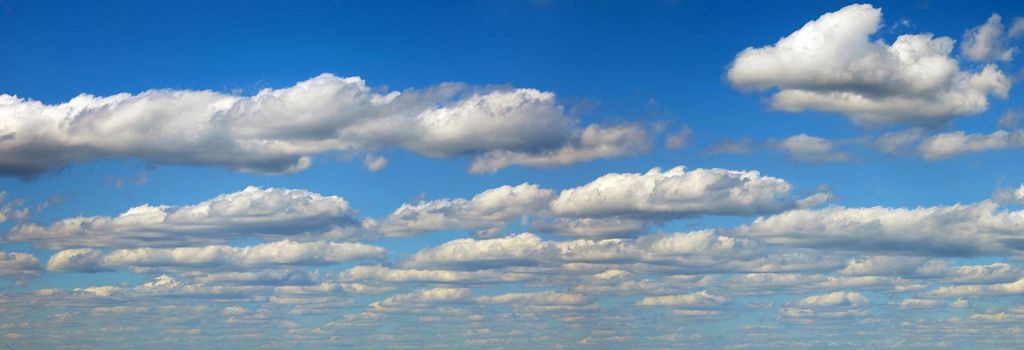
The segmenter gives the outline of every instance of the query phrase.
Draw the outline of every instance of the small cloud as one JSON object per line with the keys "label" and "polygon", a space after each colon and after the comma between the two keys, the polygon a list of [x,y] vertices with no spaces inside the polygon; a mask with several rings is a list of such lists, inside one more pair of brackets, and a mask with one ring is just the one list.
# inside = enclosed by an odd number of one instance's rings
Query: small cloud
{"label": "small cloud", "polygon": [[365,158],[363,163],[365,168],[370,171],[375,172],[382,170],[385,168],[388,162],[387,159],[381,156],[376,156],[371,154],[367,154]]}
{"label": "small cloud", "polygon": [[692,130],[688,127],[684,127],[676,132],[670,134],[666,136],[665,145],[666,148],[672,150],[680,149],[686,146],[687,143],[691,140],[692,136]]}

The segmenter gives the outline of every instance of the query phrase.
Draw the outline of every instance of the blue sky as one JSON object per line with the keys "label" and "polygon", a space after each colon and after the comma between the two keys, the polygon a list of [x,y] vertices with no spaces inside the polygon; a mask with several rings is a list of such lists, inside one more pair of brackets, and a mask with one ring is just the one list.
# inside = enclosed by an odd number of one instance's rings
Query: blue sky
{"label": "blue sky", "polygon": [[1016,2],[744,2],[652,1],[648,2],[470,1],[439,4],[394,2],[123,2],[81,3],[1,1],[0,11],[0,170],[0,344],[18,348],[106,348],[128,343],[160,348],[428,348],[798,348],[1011,348],[1020,342],[1024,287],[1024,179],[1020,47],[1024,47],[1024,8]]}

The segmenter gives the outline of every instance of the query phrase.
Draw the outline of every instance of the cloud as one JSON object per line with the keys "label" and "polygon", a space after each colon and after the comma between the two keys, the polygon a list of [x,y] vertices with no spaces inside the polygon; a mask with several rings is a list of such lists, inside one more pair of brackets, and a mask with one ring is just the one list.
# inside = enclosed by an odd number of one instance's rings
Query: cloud
{"label": "cloud", "polygon": [[872,207],[856,208],[833,206],[820,209],[797,209],[766,217],[759,217],[751,223],[733,230],[734,234],[756,237],[768,243],[848,251],[887,252],[923,256],[943,256],[1014,255],[1024,247],[1024,241],[1017,237],[1024,231],[1024,213],[1004,210],[998,203],[988,200],[977,203],[927,207],[907,208]]}
{"label": "cloud", "polygon": [[823,15],[772,45],[759,48],[749,47],[738,54],[728,69],[727,78],[735,87],[747,89],[779,88],[770,98],[770,106],[775,109],[793,112],[808,110],[842,113],[858,124],[884,124],[898,122],[932,122],[945,120],[951,116],[970,115],[985,111],[988,107],[988,95],[1006,97],[1012,81],[995,66],[989,65],[978,71],[961,71],[956,59],[950,56],[955,41],[947,37],[935,37],[931,34],[901,35],[891,45],[871,37],[879,30],[882,19],[881,10],[865,4],[856,4]]}
{"label": "cloud", "polygon": [[674,150],[680,149],[686,146],[692,138],[692,131],[689,127],[685,127],[673,133],[666,136],[665,142],[665,146],[667,149]]}
{"label": "cloud", "polygon": [[719,169],[696,169],[689,171],[682,166],[663,171],[659,168],[654,168],[643,174],[635,173],[612,173],[604,175],[585,185],[563,190],[550,206],[556,215],[575,217],[602,217],[657,218],[666,219],[691,217],[703,215],[745,215],[780,211],[795,206],[795,201],[790,194],[791,185],[784,180],[762,175],[756,171],[742,171]]}
{"label": "cloud", "polygon": [[364,159],[364,167],[368,170],[373,172],[377,172],[383,170],[386,166],[389,161],[385,158],[380,156],[376,156],[369,154],[367,154]]}
{"label": "cloud", "polygon": [[0,251],[0,276],[18,278],[22,278],[39,274],[42,270],[39,260],[32,254],[20,252],[8,252]]}
{"label": "cloud", "polygon": [[605,158],[644,153],[649,150],[650,137],[645,129],[639,126],[630,124],[606,126],[591,125],[573,134],[569,139],[568,143],[559,148],[538,152],[529,152],[505,150],[496,150],[485,153],[475,158],[470,168],[470,173],[493,173],[501,169],[514,165],[522,165],[534,167],[546,167],[563,166],[599,158]]}
{"label": "cloud", "polygon": [[804,251],[780,251],[761,245],[755,241],[718,235],[711,231],[696,231],[668,234],[651,234],[632,239],[621,239],[554,241],[546,241],[531,233],[524,233],[495,239],[460,239],[447,242],[437,247],[421,250],[402,262],[402,266],[414,268],[440,268],[458,270],[477,270],[501,267],[513,267],[564,268],[566,264],[592,264],[598,269],[620,266],[648,273],[703,273],[729,271],[764,271],[777,272],[827,268],[836,266],[839,261]]}
{"label": "cloud", "polygon": [[[237,96],[210,91],[159,89],[133,94],[124,93],[105,97],[83,94],[61,104],[50,105],[10,95],[0,95],[0,136],[0,175],[31,177],[74,163],[103,159],[130,157],[161,164],[187,164],[219,167],[237,171],[270,174],[293,173],[310,167],[313,155],[326,152],[360,153],[398,147],[428,157],[489,154],[482,158],[491,166],[474,165],[475,172],[495,171],[511,163],[533,166],[563,165],[603,157],[624,155],[640,150],[634,145],[646,136],[641,130],[627,127],[597,127],[577,128],[578,120],[565,114],[552,93],[522,88],[475,88],[460,84],[446,83],[425,88],[390,92],[376,91],[368,87],[363,79],[323,74],[286,88],[261,90],[254,96]],[[537,159],[495,161],[498,153]]]}
{"label": "cloud", "polygon": [[362,265],[353,267],[340,273],[339,280],[346,282],[370,282],[392,284],[425,283],[442,284],[480,284],[523,281],[527,276],[515,273],[506,273],[494,270],[460,271],[413,269],[396,269],[380,266],[366,266]]}
{"label": "cloud", "polygon": [[712,154],[747,154],[751,152],[751,140],[747,138],[736,140],[732,140],[726,139],[709,146],[705,150],[706,152]]}
{"label": "cloud", "polygon": [[324,265],[359,260],[382,259],[386,252],[384,248],[357,243],[311,242],[295,242],[286,240],[245,247],[238,247],[222,245],[199,247],[163,248],[144,248],[115,250],[104,254],[89,248],[63,250],[53,255],[47,263],[47,270],[58,271],[93,272],[128,267],[153,268],[228,269],[245,269],[286,265]]}
{"label": "cloud", "polygon": [[588,303],[589,299],[585,296],[581,294],[571,293],[564,293],[545,291],[547,292],[519,293],[509,293],[493,296],[484,296],[476,298],[476,302],[484,304],[508,304],[531,305],[553,306],[558,305],[580,305]]}
{"label": "cloud", "polygon": [[715,308],[729,301],[726,297],[712,294],[706,291],[701,291],[696,293],[691,294],[671,295],[648,297],[643,298],[635,304],[638,306],[651,307],[662,307],[666,306],[671,307],[698,308],[696,309],[709,308]]}
{"label": "cloud", "polygon": [[853,157],[848,153],[835,151],[835,146],[833,141],[800,133],[778,141],[774,142],[775,146],[793,158],[800,161],[819,162],[837,162],[848,161]]}
{"label": "cloud", "polygon": [[974,133],[968,134],[962,131],[937,134],[925,139],[919,143],[916,150],[925,160],[939,160],[949,158],[966,153],[974,153],[995,150],[1024,147],[1024,133],[1020,130],[1007,131],[1003,130],[998,130],[988,134],[978,134]]}
{"label": "cloud", "polygon": [[794,305],[801,307],[815,308],[820,307],[848,306],[855,307],[865,305],[871,303],[868,299],[859,293],[855,292],[846,292],[838,291],[822,295],[809,296],[794,303]]}
{"label": "cloud", "polygon": [[441,199],[410,204],[404,204],[382,220],[376,228],[385,236],[409,236],[431,231],[452,230],[474,230],[483,235],[491,235],[505,227],[507,223],[531,214],[544,212],[553,195],[552,191],[533,184],[525,183],[515,186],[502,186],[484,191],[469,199]]}
{"label": "cloud", "polygon": [[1004,27],[1001,21],[1001,16],[997,14],[992,14],[983,25],[966,30],[961,43],[961,50],[964,56],[973,61],[1008,61],[1012,60],[1015,54],[1019,52],[1018,48],[1010,46],[1009,40],[1009,36],[1006,35]]}
{"label": "cloud", "polygon": [[343,198],[336,196],[326,196],[304,190],[250,187],[238,192],[223,194],[197,204],[177,207],[144,205],[131,208],[115,217],[103,216],[77,217],[60,220],[47,226],[29,223],[16,226],[9,231],[6,237],[9,241],[31,242],[35,245],[52,249],[75,247],[175,246],[203,244],[221,244],[231,240],[255,235],[278,236],[298,235],[306,233],[323,233],[331,230],[360,229],[363,222]]}

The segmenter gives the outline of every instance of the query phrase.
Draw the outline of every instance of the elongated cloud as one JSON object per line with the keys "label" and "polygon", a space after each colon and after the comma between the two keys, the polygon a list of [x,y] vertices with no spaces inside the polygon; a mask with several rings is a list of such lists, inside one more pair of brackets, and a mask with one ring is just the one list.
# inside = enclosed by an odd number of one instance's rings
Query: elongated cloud
{"label": "elongated cloud", "polygon": [[987,110],[989,95],[1006,97],[1012,81],[993,64],[976,71],[963,71],[951,53],[954,47],[954,39],[927,34],[901,35],[891,45],[874,37],[882,24],[882,10],[865,4],[856,4],[825,14],[771,45],[758,48],[750,47],[739,53],[729,67],[727,78],[736,87],[747,89],[778,89],[770,98],[771,108],[794,112],[809,110],[842,113],[858,124],[882,124],[905,121],[925,122],[945,120],[950,117],[976,114]]}
{"label": "elongated cloud", "polygon": [[200,247],[162,248],[145,248],[116,250],[104,254],[94,249],[86,248],[63,250],[53,255],[47,263],[47,269],[53,271],[68,271],[91,272],[116,269],[126,267],[186,268],[199,269],[241,269],[287,265],[321,265],[351,261],[383,258],[386,252],[384,248],[359,243],[309,242],[280,241],[253,246],[239,247],[223,245]]}
{"label": "elongated cloud", "polygon": [[18,252],[6,252],[0,251],[0,276],[11,277],[24,277],[39,274],[42,270],[39,260],[33,254]]}
{"label": "elongated cloud", "polygon": [[105,97],[82,94],[64,103],[51,105],[6,94],[0,96],[0,175],[30,177],[70,164],[100,159],[131,157],[164,164],[188,164],[219,167],[238,171],[270,174],[293,173],[310,167],[313,155],[325,152],[365,152],[398,147],[425,156],[482,155],[485,165],[474,165],[474,172],[491,172],[510,165],[547,166],[571,164],[591,159],[644,152],[647,136],[643,129],[623,127],[577,129],[578,120],[565,114],[552,93],[532,89],[498,88],[478,89],[459,84],[446,83],[427,88],[390,92],[374,91],[361,78],[324,74],[286,88],[262,90],[253,96],[237,96],[206,90],[149,90],[136,94],[124,93]]}
{"label": "elongated cloud", "polygon": [[224,243],[229,240],[255,235],[282,236],[358,228],[362,223],[356,212],[342,197],[326,196],[303,190],[248,187],[241,191],[222,195],[193,205],[177,207],[144,205],[132,208],[115,217],[101,216],[67,218],[46,226],[35,224],[24,224],[14,227],[7,235],[7,240],[29,242],[52,249],[72,247],[175,246]]}
{"label": "elongated cloud", "polygon": [[883,207],[851,208],[836,206],[819,209],[798,209],[766,217],[760,217],[750,224],[737,228],[736,233],[756,237],[770,243],[852,251],[895,252],[911,255],[938,256],[1016,255],[1024,246],[1024,212],[1007,210],[994,201],[986,200],[977,203],[913,208],[895,208]]}
{"label": "elongated cloud", "polygon": [[755,213],[776,212],[796,206],[796,202],[791,193],[791,185],[782,179],[762,175],[756,171],[741,171],[721,169],[696,169],[688,171],[682,166],[663,171],[659,168],[654,168],[645,173],[613,173],[602,176],[585,185],[564,190],[551,204],[552,210],[559,215],[574,217],[611,217],[616,216],[640,218],[679,218],[706,215],[747,215]]}
{"label": "elongated cloud", "polygon": [[536,185],[524,183],[516,186],[502,186],[484,191],[470,199],[442,199],[410,204],[404,204],[387,217],[381,221],[377,229],[384,235],[406,236],[430,231],[464,229],[476,230],[486,234],[494,234],[509,222],[531,214],[543,213],[554,195],[551,190],[543,189]]}

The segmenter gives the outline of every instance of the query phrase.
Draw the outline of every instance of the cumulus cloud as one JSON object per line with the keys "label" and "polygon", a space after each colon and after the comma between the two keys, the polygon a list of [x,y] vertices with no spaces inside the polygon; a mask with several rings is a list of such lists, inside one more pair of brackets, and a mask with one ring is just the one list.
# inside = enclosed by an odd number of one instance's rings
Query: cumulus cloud
{"label": "cumulus cloud", "polygon": [[706,291],[701,291],[692,294],[670,295],[647,297],[643,298],[635,304],[638,306],[651,307],[661,307],[666,306],[673,307],[696,308],[713,308],[725,303],[729,300],[727,297],[712,294]]}
{"label": "cumulus cloud", "polygon": [[775,146],[796,160],[814,162],[838,162],[850,160],[851,156],[849,153],[836,151],[834,142],[830,140],[801,133],[778,141],[774,142]]}
{"label": "cumulus cloud", "polygon": [[809,296],[794,303],[796,306],[813,308],[818,307],[849,306],[855,306],[853,307],[869,304],[869,300],[858,292],[846,292],[838,291],[822,295]]}
{"label": "cumulus cloud", "polygon": [[67,271],[92,272],[127,267],[147,268],[242,269],[283,265],[323,265],[357,260],[382,259],[387,251],[383,248],[359,243],[311,242],[295,242],[286,240],[245,247],[220,245],[200,247],[160,248],[144,248],[115,250],[104,254],[94,249],[86,248],[63,250],[53,255],[47,263],[47,271]]}
{"label": "cumulus cloud", "polygon": [[[964,56],[973,61],[1010,61],[1019,52],[1019,48],[1011,46],[1009,41],[1010,37],[1006,34],[1005,29],[1001,21],[1002,17],[997,14],[992,14],[984,24],[978,26],[967,30],[964,35],[961,44],[961,50]],[[1017,36],[1019,33],[1011,31]],[[1012,29],[1017,29],[1015,25]]]}
{"label": "cumulus cloud", "polygon": [[781,251],[763,246],[754,241],[718,235],[711,231],[697,231],[669,234],[651,234],[632,239],[621,239],[554,241],[546,241],[531,233],[524,233],[495,239],[464,239],[449,241],[437,247],[421,250],[402,262],[403,266],[415,268],[440,268],[458,270],[470,270],[489,269],[496,266],[513,267],[537,267],[562,268],[567,264],[596,264],[596,268],[619,265],[640,269],[645,272],[668,273],[702,273],[728,271],[764,271],[776,272],[827,268],[836,266],[839,261],[805,251]]}
{"label": "cumulus cloud", "polygon": [[230,240],[255,235],[282,236],[361,228],[363,221],[343,198],[336,196],[326,196],[305,190],[248,187],[241,191],[222,195],[196,204],[178,207],[143,205],[132,208],[114,217],[105,216],[77,217],[60,220],[46,226],[30,223],[14,226],[5,237],[11,241],[31,242],[36,245],[52,249],[76,247],[173,246],[226,243]]}
{"label": "cumulus cloud", "polygon": [[995,202],[987,200],[976,203],[928,207],[906,208],[873,207],[857,208],[834,206],[818,209],[798,209],[766,217],[759,217],[749,224],[735,229],[735,233],[759,238],[769,243],[852,251],[889,252],[913,255],[948,256],[964,256],[1017,254],[1024,244],[1020,237],[1024,230],[1024,213],[1017,211],[1007,211]]}
{"label": "cumulus cloud", "polygon": [[979,71],[963,71],[951,54],[955,41],[947,37],[935,37],[931,34],[900,35],[891,45],[873,37],[881,26],[882,11],[867,4],[856,4],[822,15],[772,45],[758,48],[750,47],[739,53],[728,69],[727,78],[736,87],[754,89],[779,88],[770,98],[771,108],[794,112],[809,110],[842,113],[858,124],[881,124],[905,121],[924,122],[945,120],[951,116],[976,114],[987,110],[989,94],[1005,98],[1011,85],[1011,80],[994,65],[987,65]]}
{"label": "cumulus cloud", "polygon": [[[476,88],[448,83],[425,88],[390,92],[376,91],[368,87],[363,79],[324,74],[286,88],[261,90],[254,96],[239,96],[209,91],[159,89],[133,94],[124,93],[105,97],[83,94],[63,103],[51,105],[10,95],[0,95],[0,175],[31,177],[72,163],[111,158],[132,157],[158,163],[214,166],[238,171],[273,174],[298,172],[311,166],[311,156],[325,152],[367,152],[388,148],[400,148],[429,157],[488,154],[478,160],[490,165],[474,165],[475,172],[494,171],[508,165],[551,166],[637,152],[646,135],[641,129],[593,126],[579,130],[576,119],[565,114],[552,93],[522,88]],[[499,154],[524,158],[520,160],[495,161]]]}
{"label": "cumulus cloud", "polygon": [[531,152],[504,150],[490,151],[475,158],[470,168],[470,173],[492,173],[509,166],[520,165],[535,167],[547,167],[562,166],[595,159],[643,153],[649,151],[649,134],[642,126],[628,124],[608,126],[591,125],[581,130],[574,132],[569,138],[567,143],[559,148],[538,152]]}
{"label": "cumulus cloud", "polygon": [[921,141],[917,147],[917,153],[927,160],[937,160],[949,158],[966,153],[973,153],[996,150],[1024,147],[1024,132],[1017,130],[1008,131],[1004,130],[998,130],[988,134],[966,133],[962,131],[936,134]]}
{"label": "cumulus cloud", "polygon": [[483,304],[504,304],[537,305],[581,305],[589,302],[588,298],[582,294],[570,293],[564,293],[545,291],[547,292],[519,293],[509,293],[493,296],[485,296],[477,297],[476,301]]}
{"label": "cumulus cloud", "polygon": [[36,275],[40,273],[42,269],[39,260],[32,254],[20,252],[8,252],[0,251],[0,276],[19,278]]}
{"label": "cumulus cloud", "polygon": [[796,201],[791,194],[791,185],[782,179],[762,175],[756,171],[739,171],[714,168],[687,170],[681,166],[664,171],[659,168],[654,168],[645,173],[612,173],[604,175],[585,185],[563,190],[551,204],[551,209],[558,215],[574,217],[612,217],[617,216],[637,218],[680,218],[704,215],[746,215],[781,211],[796,206]]}
{"label": "cumulus cloud", "polygon": [[368,170],[374,172],[380,171],[384,169],[389,161],[385,158],[380,156],[376,156],[371,154],[367,154],[364,159],[364,167]]}
{"label": "cumulus cloud", "polygon": [[414,204],[404,204],[378,223],[377,230],[386,236],[407,236],[426,232],[444,230],[474,230],[483,235],[494,234],[510,222],[531,214],[543,212],[553,197],[552,191],[532,184],[525,183],[515,186],[502,186],[484,191],[469,199],[443,199],[421,202]]}

